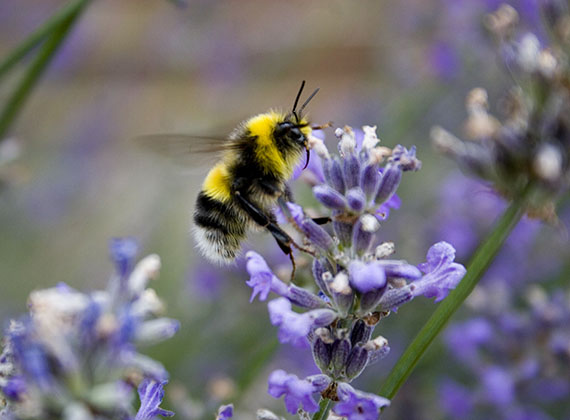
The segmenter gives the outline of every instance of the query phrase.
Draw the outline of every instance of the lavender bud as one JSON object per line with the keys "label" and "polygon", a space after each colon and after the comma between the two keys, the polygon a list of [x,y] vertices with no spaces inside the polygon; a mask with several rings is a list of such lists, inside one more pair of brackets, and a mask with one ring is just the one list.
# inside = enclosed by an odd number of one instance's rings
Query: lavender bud
{"label": "lavender bud", "polygon": [[384,242],[376,247],[375,252],[375,258],[377,259],[381,259],[387,257],[391,255],[395,252],[395,246],[393,242]]}
{"label": "lavender bud", "polygon": [[313,387],[315,393],[316,392],[323,392],[330,384],[332,380],[331,379],[328,375],[322,374],[315,374],[317,375],[312,375],[305,378],[306,381],[310,382]]}
{"label": "lavender bud", "polygon": [[368,252],[375,238],[375,234],[380,227],[378,220],[373,216],[369,214],[365,214],[359,218],[358,222],[355,225],[353,231],[352,244],[353,250],[358,256]]}
{"label": "lavender bud", "polygon": [[316,199],[324,205],[329,208],[335,210],[344,210],[346,207],[347,201],[344,196],[331,187],[325,184],[321,185],[313,187],[313,193]]}
{"label": "lavender bud", "polygon": [[381,204],[389,200],[396,191],[400,183],[402,176],[402,171],[398,164],[394,164],[390,163],[386,168],[382,176],[378,190],[375,199],[376,204]]}
{"label": "lavender bud", "polygon": [[349,355],[351,350],[351,346],[350,341],[346,338],[336,339],[332,346],[332,366],[334,374],[336,375],[340,374],[345,367]]}
{"label": "lavender bud", "polygon": [[360,187],[354,187],[347,191],[346,195],[346,199],[350,208],[354,212],[359,213],[363,211],[366,205],[366,197],[364,193]]}
{"label": "lavender bud", "polygon": [[301,228],[308,238],[313,244],[326,251],[331,252],[334,246],[334,242],[330,235],[320,226],[313,221],[309,219],[305,219],[301,224]]}
{"label": "lavender bud", "polygon": [[357,343],[366,342],[370,339],[374,327],[368,325],[363,319],[358,319],[354,324],[352,328],[351,333],[350,340],[351,338],[351,343],[354,347]]}
{"label": "lavender bud", "polygon": [[323,275],[325,272],[323,265],[319,259],[315,258],[313,261],[312,266],[312,273],[316,283],[320,290],[324,292],[324,293],[328,293],[328,290],[326,285],[323,279]]}
{"label": "lavender bud", "polygon": [[317,337],[314,343],[312,348],[314,361],[322,372],[327,372],[331,361],[332,355],[332,347],[330,344],[326,344],[323,340]]}
{"label": "lavender bud", "polygon": [[539,149],[534,158],[533,164],[533,168],[536,174],[542,179],[547,182],[555,182],[560,179],[563,169],[563,158],[559,148],[551,144],[544,144]]}
{"label": "lavender bud", "polygon": [[134,338],[137,344],[145,344],[143,345],[158,343],[170,338],[178,331],[180,324],[177,320],[166,318],[159,318],[144,322],[136,328],[136,334]]}
{"label": "lavender bud", "polygon": [[390,350],[387,340],[383,336],[379,336],[372,340],[367,342],[364,346],[368,351],[368,360],[369,364],[374,363],[386,357]]}
{"label": "lavender bud", "polygon": [[345,190],[345,184],[341,166],[337,159],[331,159],[324,162],[324,171],[325,177],[328,183],[341,194],[344,194]]}
{"label": "lavender bud", "polygon": [[347,188],[351,188],[355,187],[359,185],[360,171],[360,164],[358,159],[355,155],[352,154],[345,156],[343,163],[344,163],[344,174],[345,184]]}
{"label": "lavender bud", "polygon": [[306,290],[295,285],[290,285],[288,289],[286,296],[291,302],[301,307],[310,309],[314,309],[321,308],[325,306],[325,302],[314,294]]}
{"label": "lavender bud", "polygon": [[372,199],[376,193],[380,182],[381,176],[379,169],[377,164],[367,164],[363,169],[360,176],[360,185],[365,194],[368,199]]}
{"label": "lavender bud", "polygon": [[344,271],[337,274],[334,279],[329,284],[329,289],[331,292],[335,305],[342,316],[346,316],[350,310],[352,306],[353,302],[353,292],[349,284],[348,275]]}
{"label": "lavender bud", "polygon": [[352,240],[353,228],[353,224],[348,223],[340,221],[334,219],[335,215],[333,211],[333,222],[332,224],[334,232],[340,243],[341,247],[346,247],[350,246]]}
{"label": "lavender bud", "polygon": [[325,327],[331,324],[337,317],[337,313],[330,309],[316,309],[311,312],[311,317],[313,321],[313,325],[317,327]]}
{"label": "lavender bud", "polygon": [[348,379],[353,379],[359,376],[362,372],[366,366],[368,362],[368,349],[360,345],[356,345],[352,350],[347,361],[346,366],[346,375]]}
{"label": "lavender bud", "polygon": [[366,293],[363,293],[360,300],[360,313],[367,313],[373,311],[378,305],[387,288],[387,284],[383,287],[379,288]]}
{"label": "lavender bud", "polygon": [[412,285],[408,285],[400,288],[392,288],[386,291],[378,303],[379,309],[386,312],[396,309],[401,305],[406,302],[412,300],[413,296],[413,290],[416,288]]}

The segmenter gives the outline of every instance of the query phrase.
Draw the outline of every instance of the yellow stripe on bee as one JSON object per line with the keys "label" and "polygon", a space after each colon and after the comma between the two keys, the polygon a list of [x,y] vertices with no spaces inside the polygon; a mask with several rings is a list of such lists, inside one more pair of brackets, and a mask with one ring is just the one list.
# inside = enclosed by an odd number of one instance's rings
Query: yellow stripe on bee
{"label": "yellow stripe on bee", "polygon": [[220,162],[211,169],[205,179],[202,187],[205,195],[213,199],[224,202],[231,200],[230,185],[230,177],[226,165],[222,162]]}
{"label": "yellow stripe on bee", "polygon": [[[284,159],[275,142],[273,134],[275,127],[286,119],[285,115],[271,110],[270,112],[258,115],[247,121],[246,126],[251,135],[256,138],[257,146],[255,149],[256,156],[258,161],[265,171],[275,173],[285,178],[290,177],[300,157],[295,154],[288,156]],[[307,126],[300,130],[306,135],[310,134],[311,129]]]}

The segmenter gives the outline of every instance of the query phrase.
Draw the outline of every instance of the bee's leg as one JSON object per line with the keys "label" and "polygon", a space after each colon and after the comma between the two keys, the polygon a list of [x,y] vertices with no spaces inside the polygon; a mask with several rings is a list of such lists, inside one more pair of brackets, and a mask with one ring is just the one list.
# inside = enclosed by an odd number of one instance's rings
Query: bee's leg
{"label": "bee's leg", "polygon": [[292,238],[284,231],[273,220],[254,204],[244,197],[240,191],[236,191],[235,196],[237,200],[250,217],[254,220],[254,222],[267,229],[275,239],[281,250],[287,255],[288,255],[292,263],[292,271],[291,280],[294,277],[296,266],[292,250],[291,245],[296,245]]}

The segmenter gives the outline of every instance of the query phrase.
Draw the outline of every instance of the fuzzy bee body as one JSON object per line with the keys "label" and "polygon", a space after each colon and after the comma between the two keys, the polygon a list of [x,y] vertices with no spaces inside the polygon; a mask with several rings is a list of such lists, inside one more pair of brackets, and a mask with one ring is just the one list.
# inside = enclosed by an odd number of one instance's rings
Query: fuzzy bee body
{"label": "fuzzy bee body", "polygon": [[275,111],[271,111],[251,118],[240,125],[229,137],[227,148],[221,159],[209,172],[197,197],[194,215],[194,236],[198,247],[206,258],[217,263],[231,263],[239,252],[241,244],[250,229],[267,228],[276,238],[282,249],[287,235],[276,226],[273,210],[279,198],[288,196],[286,183],[307,148],[307,139],[311,129],[307,122],[293,114],[286,115]]}

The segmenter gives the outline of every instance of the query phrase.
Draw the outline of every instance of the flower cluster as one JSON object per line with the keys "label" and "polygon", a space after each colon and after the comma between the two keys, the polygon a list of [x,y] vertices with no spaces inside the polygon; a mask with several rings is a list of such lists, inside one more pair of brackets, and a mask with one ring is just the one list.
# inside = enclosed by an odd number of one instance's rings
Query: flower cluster
{"label": "flower cluster", "polygon": [[[137,246],[133,239],[116,239],[111,242],[111,254],[117,269],[106,289],[84,294],[64,284],[32,292],[29,298],[29,314],[11,322],[6,332],[3,351],[0,357],[0,390],[3,396],[2,418],[13,419],[120,419],[153,420],[160,416],[173,416],[172,412],[160,408],[168,373],[160,363],[138,352],[136,347],[163,341],[173,336],[179,327],[178,321],[158,316],[164,309],[154,290],[147,287],[149,281],[157,276],[160,268],[160,258],[156,255],[149,255],[133,267],[133,262],[137,252]],[[132,399],[134,388],[138,385],[140,409],[134,414]]]}
{"label": "flower cluster", "polygon": [[518,295],[503,288],[498,292],[496,286],[487,285],[477,290],[479,304],[475,305],[476,316],[466,321],[452,325],[446,333],[446,341],[451,353],[475,381],[471,386],[447,378],[440,386],[441,405],[450,417],[476,419],[482,418],[547,420],[553,418],[568,418],[570,414],[567,403],[570,394],[570,304],[570,296],[567,291],[557,290],[550,294],[538,286],[524,288],[523,299],[516,299]]}
{"label": "flower cluster", "polygon": [[437,148],[458,160],[461,165],[478,176],[493,183],[495,189],[508,198],[517,197],[530,186],[534,188],[530,209],[544,220],[555,220],[553,200],[557,194],[568,190],[570,183],[570,63],[568,53],[570,45],[570,16],[567,5],[562,0],[547,0],[543,5],[550,40],[549,45],[542,45],[537,36],[531,33],[517,34],[518,13],[511,7],[504,5],[487,18],[487,26],[498,39],[502,55],[509,73],[514,74],[519,83],[511,89],[501,103],[503,115],[501,120],[490,114],[487,93],[484,89],[476,88],[469,93],[466,103],[468,117],[464,125],[465,137],[470,141],[462,141],[440,127],[432,129],[432,137]]}
{"label": "flower cluster", "polygon": [[[382,336],[373,337],[374,329],[382,318],[417,296],[435,297],[437,302],[447,296],[465,274],[465,267],[454,262],[455,249],[446,242],[438,242],[429,249],[426,262],[417,266],[390,257],[394,252],[394,243],[377,243],[377,233],[386,216],[386,205],[394,195],[404,171],[417,170],[422,165],[415,155],[415,150],[397,146],[392,150],[379,146],[374,127],[365,127],[362,142],[358,145],[352,129],[346,127],[335,132],[339,140],[340,157],[331,157],[322,140],[311,138],[312,149],[320,156],[325,183],[313,187],[315,198],[330,211],[330,223],[324,226],[307,217],[300,206],[289,202],[281,211],[304,236],[305,246],[314,252],[312,274],[315,284],[311,290],[281,281],[272,271],[261,256],[252,250],[246,254],[247,269],[251,279],[246,283],[253,288],[252,301],[256,296],[265,301],[271,291],[280,296],[268,303],[271,323],[279,328],[279,341],[300,345],[310,343],[314,360],[322,373],[302,379],[281,370],[274,371],[269,377],[269,393],[276,398],[283,396],[288,412],[317,412],[318,406],[313,396],[318,393],[324,398],[336,401],[333,412],[350,420],[378,418],[380,409],[390,403],[385,398],[354,389],[349,383],[360,375],[367,366],[385,357],[389,351],[388,341]],[[293,311],[293,305],[302,308],[303,312]]]}

